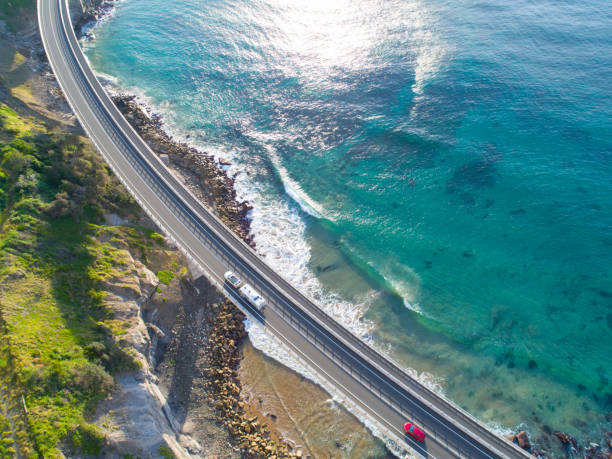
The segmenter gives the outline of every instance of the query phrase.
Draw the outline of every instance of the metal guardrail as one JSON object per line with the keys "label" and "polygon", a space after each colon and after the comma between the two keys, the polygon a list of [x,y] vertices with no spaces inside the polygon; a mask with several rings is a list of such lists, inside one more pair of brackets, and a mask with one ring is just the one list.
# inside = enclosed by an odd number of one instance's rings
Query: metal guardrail
{"label": "metal guardrail", "polygon": [[[235,236],[168,172],[159,160],[123,117],[96,80],[79,47],[68,17],[66,2],[58,0],[59,6],[60,23],[63,28],[67,46],[67,62],[82,78],[75,79],[92,107],[108,127],[108,132],[129,162],[141,175],[163,201],[208,249],[234,264],[238,263],[245,271],[253,273],[267,281],[271,293],[287,304],[287,298],[292,301],[291,307],[293,314],[325,331],[328,339],[341,342],[351,353],[336,343],[334,347],[344,354],[345,360],[339,355],[335,355],[341,366],[352,374],[357,373],[359,380],[381,397],[380,385],[375,385],[367,376],[373,377],[405,398],[404,391],[418,400],[438,417],[445,419],[452,425],[453,421],[448,414],[463,420],[462,424],[469,424],[472,429],[462,429],[480,445],[483,436],[504,449],[510,448],[512,455],[526,456],[525,452],[489,431],[482,423],[454,404],[439,396],[401,369],[397,363],[382,355],[338,323],[296,290],[277,274],[245,244]],[[360,361],[371,375],[363,375],[347,363]],[[232,245],[242,245],[241,254],[256,270],[241,260]],[[405,411],[401,404],[387,397],[390,405]],[[308,327],[301,334],[317,345],[317,339],[308,335]],[[421,394],[433,399],[444,409],[437,408]],[[290,320],[292,327],[303,325],[300,321],[294,322]],[[295,304],[305,305],[305,310],[295,308]],[[462,435],[454,429],[449,428],[454,434]],[[222,250],[212,241],[220,243]],[[471,431],[474,427],[478,435]],[[120,171],[115,171],[120,178]],[[183,249],[192,252],[188,247]],[[116,133],[118,128],[121,136]]]}

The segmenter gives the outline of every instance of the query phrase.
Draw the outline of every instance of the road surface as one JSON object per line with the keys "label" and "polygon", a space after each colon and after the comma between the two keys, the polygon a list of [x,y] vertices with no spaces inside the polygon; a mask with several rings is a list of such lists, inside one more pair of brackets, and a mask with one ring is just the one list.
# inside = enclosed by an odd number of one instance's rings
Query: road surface
{"label": "road surface", "polygon": [[[194,263],[241,308],[264,323],[268,332],[274,334],[315,371],[369,417],[384,434],[404,448],[409,448],[426,457],[440,458],[457,457],[475,458],[528,457],[526,452],[492,432],[470,415],[412,378],[397,365],[379,353],[332,319],[270,268],[253,250],[237,237],[193,196],[161,162],[121,115],[95,77],[79,46],[73,31],[66,0],[38,0],[38,19],[42,40],[51,66],[67,100],[79,121],[101,154],[117,176],[148,214]],[[243,280],[254,286],[269,304],[261,315],[245,304],[231,287],[224,283],[223,273],[230,269]],[[403,433],[402,425],[409,419],[428,433],[425,443],[417,443]]]}

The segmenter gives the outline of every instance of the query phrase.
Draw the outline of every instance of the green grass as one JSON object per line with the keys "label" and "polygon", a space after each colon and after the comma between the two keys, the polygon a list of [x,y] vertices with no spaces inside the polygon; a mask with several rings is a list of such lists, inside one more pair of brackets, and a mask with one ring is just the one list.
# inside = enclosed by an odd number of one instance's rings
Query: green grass
{"label": "green grass", "polygon": [[[104,435],[86,420],[96,403],[108,395],[114,386],[113,375],[119,371],[138,368],[134,358],[118,348],[113,337],[125,332],[123,324],[111,319],[111,312],[105,309],[101,284],[107,279],[122,274],[129,254],[122,247],[137,247],[144,250],[160,243],[157,233],[136,228],[108,227],[101,224],[103,214],[109,212],[121,213],[126,208],[133,211],[138,208],[111,177],[109,171],[93,149],[76,136],[48,133],[43,125],[20,115],[5,105],[0,105],[0,385],[1,405],[7,409],[14,426],[13,431],[5,418],[0,416],[0,458],[15,456],[12,448],[25,457],[59,457],[58,445],[62,444],[75,454],[98,455],[104,443]],[[21,400],[22,395],[28,408],[27,417],[23,412]]]}
{"label": "green grass", "polygon": [[157,272],[157,276],[160,281],[161,282],[166,285],[169,285],[172,280],[175,276],[175,275],[172,271],[166,270],[161,270]]}
{"label": "green grass", "polygon": [[[114,375],[121,371],[138,368],[141,364],[130,350],[124,351],[117,345],[129,324],[112,318],[112,312],[105,309],[103,286],[104,282],[133,278],[128,250],[146,263],[148,255],[154,252],[163,279],[169,283],[180,266],[168,265],[163,236],[147,228],[103,225],[103,214],[114,213],[127,217],[140,214],[140,209],[111,175],[110,170],[86,140],[76,135],[53,133],[38,119],[19,113],[21,105],[9,97],[6,103],[0,103],[0,459],[19,456],[23,457],[98,456],[106,442],[103,433],[88,421],[98,401],[108,396],[115,383]],[[25,57],[8,38],[0,37],[0,85],[14,97],[33,107],[32,72]],[[35,0],[0,0],[0,16],[11,32],[20,29],[34,30],[36,25]],[[125,284],[126,289],[139,287]]]}
{"label": "green grass", "polygon": [[145,227],[137,225],[127,226],[108,226],[100,225],[98,229],[99,236],[111,242],[125,244],[125,247],[130,249],[131,252],[137,253],[142,260],[146,263],[149,252],[153,249],[165,247],[165,240],[163,236],[155,231]]}
{"label": "green grass", "polygon": [[35,131],[41,131],[43,128],[36,120],[20,117],[16,112],[6,105],[0,105],[0,122],[3,128],[3,140],[14,138],[21,138],[32,135]]}
{"label": "green grass", "polygon": [[0,458],[11,458],[16,456],[16,451],[12,434],[11,426],[8,419],[4,415],[0,414]]}
{"label": "green grass", "polygon": [[165,445],[163,445],[159,448],[158,452],[163,458],[168,459],[174,459],[175,456],[174,455],[170,449]]}

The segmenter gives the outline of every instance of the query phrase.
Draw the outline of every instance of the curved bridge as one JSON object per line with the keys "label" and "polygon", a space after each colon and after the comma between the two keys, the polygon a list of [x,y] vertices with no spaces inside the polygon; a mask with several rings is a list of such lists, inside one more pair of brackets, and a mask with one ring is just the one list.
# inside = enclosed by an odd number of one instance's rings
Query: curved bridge
{"label": "curved bridge", "polygon": [[[114,105],[92,72],[78,44],[71,24],[66,0],[38,0],[38,18],[41,37],[51,66],[68,102],[84,129],[113,171],[148,214],[191,260],[201,267],[212,282],[223,291],[241,308],[265,323],[266,328],[286,344],[298,356],[370,417],[385,434],[402,447],[411,449],[424,457],[444,458],[451,457],[479,458],[528,457],[526,452],[493,433],[472,416],[419,383],[394,363],[363,342],[327,315],[274,271],[205,207],[176,179],[132,128]],[[223,272],[230,270],[255,287],[269,304],[261,316],[246,305],[223,281]],[[403,422],[412,420],[428,434],[425,443],[417,443],[403,433]]]}

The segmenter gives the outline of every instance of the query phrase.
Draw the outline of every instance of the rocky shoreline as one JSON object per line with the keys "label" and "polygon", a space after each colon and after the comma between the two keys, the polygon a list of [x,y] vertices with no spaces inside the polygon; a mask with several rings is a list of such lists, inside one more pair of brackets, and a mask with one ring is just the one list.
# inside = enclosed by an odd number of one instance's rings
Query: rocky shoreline
{"label": "rocky shoreline", "polygon": [[74,29],[77,36],[80,39],[83,35],[83,31],[88,24],[93,24],[109,13],[114,7],[116,0],[69,0],[69,8]]}
{"label": "rocky shoreline", "polygon": [[[163,128],[163,121],[157,114],[150,114],[138,101],[135,95],[119,94],[112,97],[115,104],[134,128],[160,158],[184,183],[203,202],[229,227],[247,243],[254,247],[247,216],[251,206],[246,202],[238,202],[233,185],[234,180],[227,175],[215,158],[171,137]],[[246,335],[242,322],[233,319],[242,315],[230,301],[213,306],[222,310],[222,323],[216,323],[224,333],[212,332],[207,347],[215,356],[206,371],[203,379],[209,401],[216,410],[217,421],[226,426],[243,457],[301,457],[301,451],[293,452],[290,444],[270,430],[268,425],[258,423],[257,417],[249,417],[240,396],[240,382],[236,370],[240,360],[240,346]],[[578,446],[575,441],[563,441],[571,436],[559,432],[556,436],[561,442],[569,457],[582,457],[592,459],[612,459],[612,446],[607,445],[603,447],[594,444],[584,447]],[[507,438],[536,457],[547,457],[547,452],[533,447],[525,430],[520,430]],[[233,337],[228,342],[223,339],[224,335]]]}
{"label": "rocky shoreline", "polygon": [[252,207],[246,202],[238,202],[234,186],[234,179],[228,176],[213,157],[192,147],[185,143],[179,142],[172,138],[163,130],[161,117],[155,115],[149,116],[133,95],[121,94],[113,97],[113,101],[131,125],[165,164],[181,178],[187,187],[233,231],[249,245],[254,246],[250,233],[250,225],[247,216]]}
{"label": "rocky shoreline", "polygon": [[241,382],[238,376],[237,368],[241,360],[241,342],[247,335],[243,324],[244,316],[229,300],[215,306],[215,312],[207,317],[210,321],[211,331],[205,352],[208,365],[205,370],[204,386],[208,395],[208,402],[215,407],[218,421],[226,426],[240,450],[243,457],[268,457],[272,459],[290,457],[301,457],[301,451],[293,452],[290,444],[284,440],[266,424],[259,423],[257,416],[250,417],[246,416],[245,404],[241,399]]}
{"label": "rocky shoreline", "polygon": [[[255,246],[249,234],[249,222],[247,215],[251,207],[248,203],[237,201],[232,178],[227,175],[214,158],[182,142],[178,142],[164,131],[162,119],[154,114],[150,116],[133,95],[121,94],[113,97],[114,102],[130,123],[168,167],[176,173],[191,190],[197,196],[229,227],[248,244]],[[227,301],[219,306],[228,321],[222,325],[222,334],[213,333],[207,348],[216,353],[216,360],[206,373],[205,385],[209,394],[208,400],[216,408],[218,421],[227,427],[244,457],[264,457],[272,454],[278,457],[294,457],[302,452],[292,452],[290,444],[277,435],[271,434],[268,426],[259,424],[256,417],[247,418],[243,400],[240,402],[240,382],[235,369],[240,361],[239,352],[240,344],[246,335],[241,321],[230,319],[241,315],[240,311]],[[569,457],[582,457],[592,459],[612,459],[612,445],[592,444],[582,447],[568,434],[557,432],[553,435],[558,439]],[[515,434],[509,435],[508,439],[537,457],[547,457],[547,453],[530,442],[526,431],[520,430]],[[228,343],[223,340],[223,333],[232,337]]]}
{"label": "rocky shoreline", "polygon": [[[273,450],[277,457],[299,457],[274,429],[261,424],[248,415],[240,395],[240,382],[237,371],[241,356],[241,346],[246,335],[240,311],[197,273],[189,274],[186,261],[175,248],[156,249],[153,253],[135,252],[115,238],[111,241],[103,237],[101,242],[115,245],[114,250],[123,251],[127,264],[123,267],[131,276],[109,280],[103,288],[107,293],[106,306],[116,321],[126,327],[119,332],[117,343],[139,362],[139,370],[118,375],[114,394],[98,406],[92,420],[106,435],[105,455],[128,454],[147,457],[165,457],[165,451],[177,457],[268,457]],[[132,95],[115,96],[115,103],[143,138],[184,183],[229,227],[248,244],[253,245],[249,232],[248,203],[238,201],[231,179],[213,158],[183,143],[175,142],[162,128],[161,119],[155,116],[149,117]],[[29,52],[36,92],[30,108],[55,123],[57,128],[82,133],[53,77],[33,22],[28,26],[27,35],[9,38],[20,48]],[[84,27],[108,14],[115,1],[85,0],[70,0],[70,13],[79,37]],[[181,368],[172,374],[174,382],[165,379],[163,370],[176,364],[176,353],[171,353],[173,340],[181,353],[194,337],[201,339],[190,365],[200,359],[201,367]],[[202,329],[199,333],[182,334],[186,322],[176,319],[177,313],[191,305],[193,313],[198,315]],[[129,221],[111,215],[107,223],[119,231],[134,224],[155,228],[145,216],[132,216]],[[159,282],[154,272],[171,266],[182,273],[167,286]],[[210,403],[212,417],[198,419],[198,405]],[[193,384],[178,386],[175,380],[189,381]],[[169,301],[173,288],[176,302]]]}
{"label": "rocky shoreline", "polygon": [[[178,291],[174,304],[170,299],[170,289],[158,283],[157,290],[140,307],[141,320],[148,330],[146,357],[142,364],[154,372],[136,379],[149,381],[147,385],[154,398],[167,402],[159,414],[166,417],[175,438],[169,439],[165,428],[164,441],[176,456],[210,454],[216,457],[233,457],[235,452],[241,457],[303,457],[302,449],[295,449],[273,428],[252,415],[255,411],[241,396],[241,384],[237,370],[242,359],[241,349],[246,336],[242,313],[203,278],[193,272],[170,284]],[[254,247],[247,216],[252,206],[237,200],[233,179],[224,171],[213,157],[174,139],[163,128],[162,118],[154,114],[150,115],[132,94],[120,94],[113,97],[113,101],[132,126],[176,176],[233,231],[248,244]],[[78,36],[82,36],[87,25],[108,15],[115,2],[111,0],[71,0],[71,13]],[[214,421],[229,433],[230,445],[224,446],[223,435],[210,426],[211,416],[200,405],[207,402],[214,411]],[[186,364],[180,369],[181,352]],[[58,93],[58,103],[64,98]],[[194,330],[193,324],[199,324],[198,330]],[[192,344],[204,344],[203,349]],[[183,267],[187,262],[180,256]]]}

